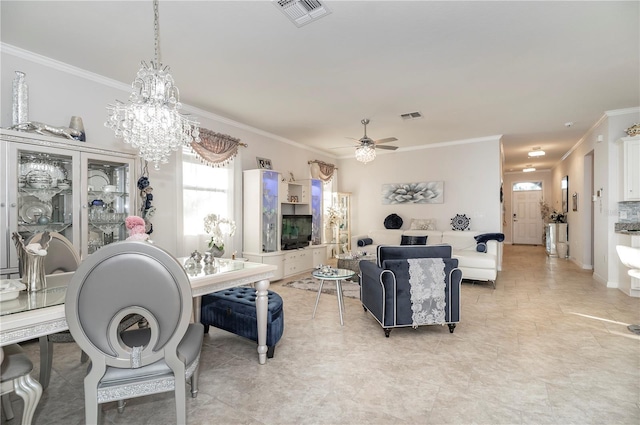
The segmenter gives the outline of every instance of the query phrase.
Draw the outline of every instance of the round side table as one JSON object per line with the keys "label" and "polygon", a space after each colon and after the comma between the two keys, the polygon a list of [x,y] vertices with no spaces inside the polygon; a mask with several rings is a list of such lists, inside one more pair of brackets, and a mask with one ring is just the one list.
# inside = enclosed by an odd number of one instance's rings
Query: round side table
{"label": "round side table", "polygon": [[341,326],[344,326],[343,317],[343,313],[344,307],[342,287],[342,280],[351,278],[355,273],[354,271],[347,269],[332,269],[326,273],[320,270],[315,270],[311,273],[313,277],[321,281],[319,287],[312,317],[314,319],[322,290],[325,281],[335,281]]}

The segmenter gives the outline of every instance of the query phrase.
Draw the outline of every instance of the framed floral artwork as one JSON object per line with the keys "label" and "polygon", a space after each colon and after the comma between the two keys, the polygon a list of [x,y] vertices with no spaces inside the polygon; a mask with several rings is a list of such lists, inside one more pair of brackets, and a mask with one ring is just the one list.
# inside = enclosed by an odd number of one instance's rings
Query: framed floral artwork
{"label": "framed floral artwork", "polygon": [[434,182],[400,183],[396,184],[382,184],[382,204],[431,204],[444,202],[444,181],[436,181]]}

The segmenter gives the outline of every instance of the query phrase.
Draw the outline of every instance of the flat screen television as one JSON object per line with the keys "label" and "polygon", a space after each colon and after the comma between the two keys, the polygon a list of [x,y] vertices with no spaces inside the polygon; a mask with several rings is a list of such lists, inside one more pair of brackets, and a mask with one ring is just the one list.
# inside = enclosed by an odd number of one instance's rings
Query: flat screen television
{"label": "flat screen television", "polygon": [[308,246],[311,240],[312,234],[312,215],[282,215],[282,226],[281,249],[284,250],[288,250],[302,248]]}

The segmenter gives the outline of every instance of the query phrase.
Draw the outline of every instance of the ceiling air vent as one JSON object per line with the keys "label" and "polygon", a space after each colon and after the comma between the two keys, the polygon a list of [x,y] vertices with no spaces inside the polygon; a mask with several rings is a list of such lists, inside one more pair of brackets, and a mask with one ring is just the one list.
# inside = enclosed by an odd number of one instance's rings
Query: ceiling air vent
{"label": "ceiling air vent", "polygon": [[423,118],[423,115],[420,113],[422,112],[413,112],[409,113],[401,114],[401,118],[404,120],[410,120]]}
{"label": "ceiling air vent", "polygon": [[277,0],[273,2],[296,26],[300,27],[331,13],[329,9],[318,0]]}

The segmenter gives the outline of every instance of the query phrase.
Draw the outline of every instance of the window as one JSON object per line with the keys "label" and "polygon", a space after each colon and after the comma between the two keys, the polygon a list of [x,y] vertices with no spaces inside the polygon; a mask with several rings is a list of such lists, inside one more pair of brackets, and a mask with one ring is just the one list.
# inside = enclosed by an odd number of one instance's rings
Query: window
{"label": "window", "polygon": [[234,218],[233,186],[234,182],[234,162],[222,167],[214,167],[202,164],[197,156],[186,147],[182,153],[182,199],[184,244],[183,255],[187,255],[195,249],[202,251],[206,249],[209,238],[204,229],[204,216],[215,213],[227,218]]}
{"label": "window", "polygon": [[542,189],[542,182],[519,182],[513,184],[513,191],[541,191]]}

